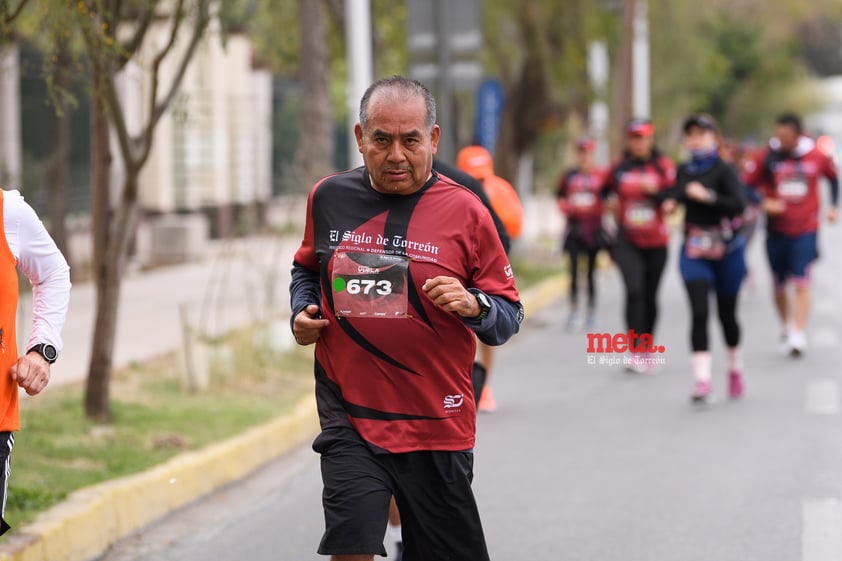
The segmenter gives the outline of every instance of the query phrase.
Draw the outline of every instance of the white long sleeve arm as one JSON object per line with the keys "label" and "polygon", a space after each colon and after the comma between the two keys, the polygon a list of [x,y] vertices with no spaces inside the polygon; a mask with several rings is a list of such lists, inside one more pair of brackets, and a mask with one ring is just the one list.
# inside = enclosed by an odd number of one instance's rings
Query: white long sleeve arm
{"label": "white long sleeve arm", "polygon": [[61,331],[65,321],[69,303],[71,285],[68,264],[32,207],[25,201],[18,191],[3,191],[3,209],[4,227],[7,241],[20,269],[30,282],[33,288],[33,322],[26,348],[19,350],[20,355],[37,343],[50,343],[60,352],[62,348]]}

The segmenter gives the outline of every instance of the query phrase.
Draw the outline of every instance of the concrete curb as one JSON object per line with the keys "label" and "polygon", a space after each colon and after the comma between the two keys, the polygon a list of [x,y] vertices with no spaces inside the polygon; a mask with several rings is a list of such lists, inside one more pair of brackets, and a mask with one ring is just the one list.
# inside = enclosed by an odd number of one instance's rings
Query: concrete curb
{"label": "concrete curb", "polygon": [[[100,556],[115,542],[170,512],[198,499],[227,484],[242,478],[317,433],[319,427],[314,397],[309,396],[297,403],[292,412],[230,439],[200,450],[185,453],[147,471],[81,489],[73,493],[64,501],[45,512],[34,521],[9,536],[8,541],[0,546],[0,561],[89,561]],[[566,275],[558,275],[544,280],[524,293],[522,299],[526,313],[530,314],[548,305],[565,293],[569,282]]]}
{"label": "concrete curb", "polygon": [[545,279],[529,289],[522,296],[522,302],[527,319],[532,314],[552,303],[552,302],[566,294],[569,288],[569,274],[563,273]]}
{"label": "concrete curb", "polygon": [[162,464],[144,472],[77,490],[61,503],[45,512],[33,522],[10,536],[9,541],[0,547],[0,561],[88,561],[99,556],[113,543],[134,531],[145,526],[169,512],[197,499],[226,484],[241,478],[316,433],[318,426],[314,396],[309,396],[296,405],[292,412],[230,439],[200,450],[181,454]]}

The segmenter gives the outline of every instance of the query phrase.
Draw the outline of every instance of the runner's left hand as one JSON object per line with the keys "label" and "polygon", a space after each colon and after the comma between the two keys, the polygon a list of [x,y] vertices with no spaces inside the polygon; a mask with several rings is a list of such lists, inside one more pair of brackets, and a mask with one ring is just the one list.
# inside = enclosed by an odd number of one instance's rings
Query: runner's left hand
{"label": "runner's left hand", "polygon": [[686,194],[689,199],[699,202],[707,202],[710,196],[707,188],[699,182],[693,181],[686,184]]}
{"label": "runner's left hand", "polygon": [[443,276],[438,276],[431,279],[427,279],[422,287],[424,291],[436,306],[445,311],[454,312],[463,317],[470,318],[477,317],[481,310],[475,296],[468,291],[457,278]]}
{"label": "runner's left hand", "polygon": [[827,221],[832,223],[836,221],[838,213],[838,209],[835,207],[830,207],[827,212],[826,217]]}

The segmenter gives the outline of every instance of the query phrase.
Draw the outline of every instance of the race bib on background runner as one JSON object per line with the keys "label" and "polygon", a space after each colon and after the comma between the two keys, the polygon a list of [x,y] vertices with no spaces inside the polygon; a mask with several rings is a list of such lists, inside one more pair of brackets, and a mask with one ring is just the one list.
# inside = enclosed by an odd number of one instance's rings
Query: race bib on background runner
{"label": "race bib on background runner", "polygon": [[573,207],[580,211],[589,210],[595,206],[597,201],[594,192],[584,191],[582,192],[577,192],[572,194],[570,198]]}
{"label": "race bib on background runner", "polygon": [[779,182],[777,188],[778,195],[783,198],[793,201],[797,201],[802,199],[807,195],[808,187],[806,179],[801,177],[794,177],[785,179]]}
{"label": "race bib on background runner", "polygon": [[336,317],[402,318],[407,316],[408,304],[407,284],[409,261],[407,256],[348,252],[337,252],[333,258],[333,268],[331,282],[334,310]]}
{"label": "race bib on background runner", "polygon": [[689,226],[687,232],[685,248],[687,256],[694,259],[706,259],[713,260],[720,259],[724,256],[726,249],[724,237],[720,228],[716,227],[709,227],[705,228],[696,226]]}
{"label": "race bib on background runner", "polygon": [[654,205],[651,201],[641,201],[629,204],[625,209],[623,220],[625,226],[630,229],[639,229],[650,228],[656,221],[656,213]]}

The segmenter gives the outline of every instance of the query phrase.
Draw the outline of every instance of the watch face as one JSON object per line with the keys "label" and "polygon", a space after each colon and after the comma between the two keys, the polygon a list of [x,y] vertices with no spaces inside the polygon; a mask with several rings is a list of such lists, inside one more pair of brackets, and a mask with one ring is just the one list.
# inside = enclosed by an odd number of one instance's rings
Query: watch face
{"label": "watch face", "polygon": [[49,344],[45,344],[42,348],[42,353],[45,359],[49,361],[54,361],[57,357],[57,351],[55,347]]}

